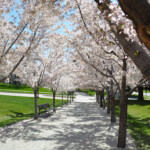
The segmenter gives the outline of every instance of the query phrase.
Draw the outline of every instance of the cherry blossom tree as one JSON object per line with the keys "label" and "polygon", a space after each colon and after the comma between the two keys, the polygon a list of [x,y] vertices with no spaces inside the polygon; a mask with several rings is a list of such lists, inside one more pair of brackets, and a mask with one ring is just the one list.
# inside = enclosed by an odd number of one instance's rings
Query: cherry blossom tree
{"label": "cherry blossom tree", "polygon": [[[116,70],[114,73],[114,68],[113,66],[113,70],[109,67],[106,68],[106,65],[101,71],[95,64],[95,60],[91,59],[95,56],[91,57],[89,54],[90,51],[88,47],[84,48],[85,44],[89,46],[92,41],[89,40],[88,42],[81,42],[82,40],[79,42],[79,40],[77,41],[75,37],[72,41],[80,43],[77,45],[79,46],[80,44],[80,50],[77,50],[79,52],[78,53],[84,61],[85,62],[89,64],[97,70],[102,74],[109,77],[113,79],[113,80],[109,81],[111,86],[114,82],[116,85],[121,94],[121,107],[120,128],[121,128],[119,132],[120,134],[120,131],[124,132],[123,137],[125,137],[121,139],[121,135],[119,135],[118,144],[119,147],[123,147],[125,146],[126,128],[127,127],[123,128],[121,126],[124,124],[126,124],[127,106],[127,102],[125,92],[126,82],[125,84],[126,77],[125,72],[127,72],[126,67],[126,55],[124,52],[120,53],[121,49],[120,51],[119,49],[123,48],[122,50],[125,48],[118,44],[118,40],[115,36],[114,32],[111,30],[109,22],[106,18],[106,21],[104,18],[103,22],[101,22],[99,29],[96,29],[98,25],[95,22],[95,28],[91,28],[93,24],[90,23],[93,21],[89,19],[89,15],[85,14],[84,16],[83,13],[81,11],[79,4],[77,3],[79,10],[83,23],[83,25],[82,26],[78,19],[76,21],[81,27],[78,26],[78,30],[80,30],[77,37],[81,37],[85,39],[90,38],[87,36],[82,35],[83,33],[82,29],[85,27],[85,29],[89,34],[95,41],[95,43],[101,46],[101,50],[107,54],[113,54],[108,59],[110,60],[111,59],[118,62],[118,58],[119,58],[120,62],[119,64],[117,63],[119,66],[121,70],[118,72],[117,70],[117,73],[121,73],[122,75],[122,80],[117,74],[118,78],[118,82],[116,79]],[[101,38],[102,36],[101,32],[97,32],[97,30],[103,31],[104,32],[106,36],[106,32],[108,32],[107,36],[104,37],[106,38]],[[106,54],[104,57],[102,52],[95,52],[95,54],[101,53],[99,54],[102,56],[98,56],[104,59],[107,59]],[[110,44],[114,45],[115,42],[118,47],[118,52],[117,54],[116,48],[113,52],[114,46],[110,46]],[[133,90],[131,90],[127,95],[132,93]],[[136,56],[138,52],[137,51],[134,55]],[[94,47],[91,51],[92,51],[96,49]],[[120,55],[119,54],[123,55],[120,57],[117,57]],[[110,39],[113,39],[113,41],[108,40]],[[104,46],[102,46],[102,43],[104,43]],[[85,52],[81,51],[82,48],[84,51]],[[142,83],[140,79],[140,84]],[[111,88],[111,91],[115,91],[113,90]],[[109,47],[106,45],[109,44]],[[112,102],[112,106],[114,107],[113,104]],[[102,67],[102,63],[100,66]],[[122,85],[121,83],[120,81],[122,81]],[[135,89],[136,85],[133,89]],[[112,47],[113,49],[109,48]],[[107,22],[107,20],[108,21],[108,25]],[[91,24],[91,26],[89,26],[90,24]],[[108,26],[106,26],[107,23]],[[134,39],[137,40],[137,38]],[[106,49],[103,48],[106,47]],[[105,72],[105,73],[103,72],[104,70]],[[84,17],[87,16],[88,16],[88,17]],[[93,18],[96,20],[94,17]],[[111,63],[113,62],[108,62]],[[104,41],[105,39],[105,43]],[[106,73],[107,71],[107,75]],[[121,123],[122,121],[122,125]]]}
{"label": "cherry blossom tree", "polygon": [[0,2],[2,7],[0,8],[2,21],[0,24],[1,28],[0,32],[1,40],[0,54],[1,72],[1,76],[0,81],[2,82],[3,81],[11,75],[24,59],[28,54],[30,50],[31,51],[37,47],[41,42],[45,42],[42,39],[47,36],[47,35],[50,31],[54,30],[56,30],[52,27],[55,26],[59,19],[58,14],[59,16],[58,10],[54,5],[54,1],[51,1],[51,3],[45,3],[43,8],[43,3],[35,1],[33,2],[21,0],[22,1],[14,1],[3,0]]}
{"label": "cherry blossom tree", "polygon": [[[149,73],[150,67],[149,69],[150,56],[149,52],[143,48],[143,45],[137,39],[135,40],[134,40],[137,35],[136,35],[134,30],[132,30],[131,29],[129,33],[128,30],[131,27],[133,28],[133,26],[131,22],[126,17],[122,12],[120,8],[114,5],[112,5],[111,1],[99,1],[101,2],[96,1],[98,7],[102,15],[103,13],[104,15],[104,19],[108,24],[109,25],[111,30],[114,34],[117,39],[123,48],[123,49],[133,61],[140,70],[146,79],[149,80],[150,71]],[[144,35],[141,35],[140,39],[144,38]],[[124,27],[124,26],[128,25],[128,27],[129,28]],[[112,18],[111,14],[114,14]],[[143,33],[144,30],[140,32]],[[124,23],[127,22],[128,22],[128,24]],[[129,24],[131,26],[129,27]],[[139,33],[138,36],[140,36]],[[129,35],[131,34],[132,36]],[[144,63],[143,61],[144,59]],[[110,6],[112,7],[109,7]]]}
{"label": "cherry blossom tree", "polygon": [[135,0],[137,1],[133,0],[132,1],[126,0],[127,1],[122,0],[118,0],[119,3],[122,9],[128,18],[131,19],[134,25],[134,27],[136,30],[138,36],[142,43],[143,42],[150,51],[150,38],[149,40],[150,34],[150,18],[149,20],[150,16],[150,2],[146,0],[141,1],[139,0]]}
{"label": "cherry blossom tree", "polygon": [[15,72],[19,77],[24,84],[26,84],[32,88],[34,93],[34,97],[35,109],[35,114],[34,119],[38,119],[38,111],[37,98],[38,98],[37,96],[39,87],[41,86],[45,79],[44,77],[45,73],[46,65],[44,63],[40,62],[38,62],[31,60],[31,62],[25,63],[20,65],[16,71]]}

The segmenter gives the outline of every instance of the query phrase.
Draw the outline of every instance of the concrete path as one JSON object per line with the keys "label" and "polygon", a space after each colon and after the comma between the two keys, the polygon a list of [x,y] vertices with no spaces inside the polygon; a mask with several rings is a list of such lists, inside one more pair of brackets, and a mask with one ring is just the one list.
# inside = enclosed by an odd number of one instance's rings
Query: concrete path
{"label": "concrete path", "polygon": [[[0,128],[0,150],[117,150],[118,148],[116,147],[117,143],[118,123],[112,124],[110,122],[110,117],[106,114],[106,110],[100,109],[98,105],[95,102],[95,98],[84,95],[79,94],[78,92],[75,102],[58,110],[56,113],[48,117],[42,117],[37,120],[30,119],[5,128]],[[131,138],[127,133],[127,146],[126,150],[136,150],[136,146]]]}
{"label": "concrete path", "polygon": [[[16,96],[29,97],[34,97],[34,94],[24,93],[14,93],[4,92],[0,92],[0,95],[5,95]],[[39,94],[39,97],[42,98],[52,98],[54,97],[42,94]],[[61,99],[61,96],[59,97],[56,96],[56,99]],[[64,100],[65,98],[65,100],[68,98],[63,97]]]}

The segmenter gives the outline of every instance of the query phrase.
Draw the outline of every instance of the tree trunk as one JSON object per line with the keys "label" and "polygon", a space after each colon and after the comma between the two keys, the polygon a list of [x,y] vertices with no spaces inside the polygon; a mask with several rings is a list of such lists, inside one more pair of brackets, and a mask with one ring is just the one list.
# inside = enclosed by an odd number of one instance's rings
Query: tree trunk
{"label": "tree trunk", "polygon": [[100,107],[103,107],[103,94],[101,90],[100,93]]}
{"label": "tree trunk", "polygon": [[111,122],[116,122],[115,111],[115,105],[114,96],[112,96],[110,97],[111,103]]}
{"label": "tree trunk", "polygon": [[70,104],[71,102],[71,91],[70,93]]}
{"label": "tree trunk", "polygon": [[[125,53],[130,57],[137,67],[140,70],[144,77],[146,79],[150,82],[150,57],[149,55],[138,42],[129,40],[127,40],[128,35],[127,35],[123,33],[120,34],[119,31],[115,31],[114,28],[111,28],[112,33],[114,33],[115,37],[118,41],[120,45],[121,45]],[[144,2],[148,3],[148,1],[146,0],[123,0],[119,0],[120,4],[124,11],[126,10],[127,12],[128,7],[135,3],[135,5],[132,7],[136,7],[138,3],[139,4],[146,3]],[[141,11],[145,8],[141,6],[143,5],[139,5],[140,6],[135,9],[134,10],[131,6],[130,9],[128,12],[125,13],[132,15],[131,14],[133,15],[138,14],[137,17],[137,18],[141,17],[139,18],[145,17],[150,15],[149,11],[143,11],[148,15],[143,16]],[[148,44],[149,46],[150,42],[150,35],[145,37],[144,35],[146,29],[147,30],[146,32],[150,33],[150,26],[148,22],[148,26],[147,25],[139,24],[141,27],[142,28],[135,27],[139,30],[142,30],[138,33],[141,34],[141,37],[143,36],[146,42],[143,42]],[[106,1],[108,2],[102,3],[98,0],[95,0],[101,12],[108,11],[108,13],[111,13],[111,10],[108,6],[110,2],[110,0]],[[111,27],[113,25],[110,20],[109,17],[105,17],[105,19]],[[147,7],[149,8],[149,5],[147,5],[145,10],[147,10]],[[135,10],[140,12],[140,15],[137,12],[135,12]],[[150,17],[148,17],[149,19],[148,19],[150,23]],[[143,9],[139,9],[139,7],[141,8]],[[137,1],[139,2],[136,4]],[[143,38],[140,39],[143,41],[145,41],[141,39]],[[131,17],[130,15],[131,19],[133,16]],[[120,28],[118,27],[117,27],[118,29]],[[140,38],[140,35],[138,35],[139,36]],[[127,5],[128,2],[128,6]],[[136,21],[137,23],[137,20]],[[150,48],[149,49],[150,51]]]}
{"label": "tree trunk", "polygon": [[68,91],[67,94],[67,103],[68,105],[69,98]]}
{"label": "tree trunk", "polygon": [[100,103],[100,95],[98,90],[97,92],[97,101],[99,105]]}
{"label": "tree trunk", "polygon": [[110,114],[110,98],[109,87],[106,88],[107,98],[107,114]]}
{"label": "tree trunk", "polygon": [[143,99],[144,101],[143,91],[143,87],[138,87],[138,100],[142,101]]}
{"label": "tree trunk", "polygon": [[55,101],[56,91],[53,91],[53,112],[56,112],[55,105]]}
{"label": "tree trunk", "polygon": [[62,93],[62,106],[63,104],[63,91]]}
{"label": "tree trunk", "polygon": [[114,95],[113,84],[114,86],[113,80],[111,80],[110,85],[110,90],[109,95],[110,93],[109,97],[110,96],[111,110],[111,122],[116,122],[115,111],[115,102]]}
{"label": "tree trunk", "polygon": [[[126,137],[127,121],[127,97],[125,93],[126,83],[126,75],[125,73],[122,77],[121,90],[120,105],[120,112],[119,127],[118,142],[117,147],[122,148],[124,148],[126,145]],[[126,73],[127,67],[126,61],[124,58],[123,63],[123,71],[125,71]]]}
{"label": "tree trunk", "polygon": [[96,101],[98,104],[98,94],[96,90]]}
{"label": "tree trunk", "polygon": [[38,89],[36,87],[34,90],[34,97],[35,109],[35,114],[34,119],[38,119],[38,112],[37,99],[37,95]]}
{"label": "tree trunk", "polygon": [[104,94],[104,90],[102,90],[102,94],[103,104],[103,109],[105,109],[105,101]]}
{"label": "tree trunk", "polygon": [[143,43],[144,43],[146,47],[150,50],[150,2],[147,0],[118,0],[121,7],[124,12],[124,13],[128,15],[128,19],[129,18],[132,20],[136,30],[137,34],[139,38],[142,42]]}
{"label": "tree trunk", "polygon": [[72,92],[72,103],[74,99],[73,95],[74,97],[74,92]]}

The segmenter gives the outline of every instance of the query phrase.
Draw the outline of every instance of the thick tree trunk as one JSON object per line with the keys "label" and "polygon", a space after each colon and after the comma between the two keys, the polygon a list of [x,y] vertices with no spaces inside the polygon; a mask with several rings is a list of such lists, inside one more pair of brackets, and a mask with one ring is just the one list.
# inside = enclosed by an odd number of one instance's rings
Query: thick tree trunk
{"label": "thick tree trunk", "polygon": [[127,122],[127,97],[122,95],[121,95],[120,104],[120,116],[119,127],[118,142],[117,147],[124,148],[126,145],[126,136]]}
{"label": "thick tree trunk", "polygon": [[109,88],[110,87],[106,88],[107,98],[107,114],[110,114],[110,97]]}
{"label": "thick tree trunk", "polygon": [[111,96],[110,100],[111,98],[111,122],[116,122],[115,111],[115,105],[114,96]]}
{"label": "thick tree trunk", "polygon": [[[121,90],[120,105],[120,112],[119,127],[118,142],[117,147],[124,148],[126,145],[126,137],[127,121],[127,97],[125,93],[126,91],[125,92],[126,84],[126,75],[125,73],[122,77]],[[123,63],[123,71],[125,71],[126,73],[127,68],[126,61],[124,58]]]}
{"label": "thick tree trunk", "polygon": [[143,99],[144,101],[143,91],[143,87],[138,87],[138,100],[142,101]]}
{"label": "thick tree trunk", "polygon": [[34,90],[34,97],[35,109],[35,114],[34,119],[38,119],[38,110],[37,101],[37,97],[38,89],[36,87]]}
{"label": "thick tree trunk", "polygon": [[136,30],[138,36],[142,43],[144,43],[146,47],[150,50],[150,1],[146,0],[118,0],[121,7],[124,12],[124,13],[128,15],[128,19],[129,18],[132,20]]}
{"label": "thick tree trunk", "polygon": [[53,112],[56,112],[55,103],[55,101],[56,91],[53,91]]}
{"label": "thick tree trunk", "polygon": [[140,70],[146,80],[150,81],[150,57],[142,47],[143,46],[140,46],[137,42],[127,41],[126,37],[127,37],[126,35],[122,34],[116,34],[116,37],[121,45],[122,45],[123,49],[126,53],[132,60],[135,64],[139,70]]}

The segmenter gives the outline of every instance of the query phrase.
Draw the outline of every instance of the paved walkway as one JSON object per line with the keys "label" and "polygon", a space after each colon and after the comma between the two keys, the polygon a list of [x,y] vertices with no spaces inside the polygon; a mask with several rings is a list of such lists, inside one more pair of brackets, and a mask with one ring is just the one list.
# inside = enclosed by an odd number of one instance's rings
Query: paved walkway
{"label": "paved walkway", "polygon": [[[32,119],[24,121],[3,129],[2,127],[0,130],[0,150],[117,150],[116,144],[117,144],[118,123],[112,124],[110,122],[110,117],[106,114],[106,110],[100,109],[95,102],[95,98],[84,95],[78,94],[75,101],[71,104],[60,109],[54,114],[46,118],[40,118],[37,120]],[[126,150],[136,150],[134,143],[128,133],[127,135],[127,146]]]}
{"label": "paved walkway", "polygon": [[[34,94],[24,93],[16,93],[4,92],[0,92],[0,95],[5,95],[16,96],[29,97],[34,97]],[[54,97],[43,94],[39,94],[39,97],[42,98],[52,98]],[[56,99],[61,99],[61,96],[59,97],[56,96]],[[64,97],[63,97],[63,99],[68,99]]]}

